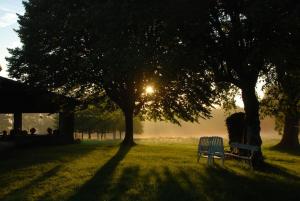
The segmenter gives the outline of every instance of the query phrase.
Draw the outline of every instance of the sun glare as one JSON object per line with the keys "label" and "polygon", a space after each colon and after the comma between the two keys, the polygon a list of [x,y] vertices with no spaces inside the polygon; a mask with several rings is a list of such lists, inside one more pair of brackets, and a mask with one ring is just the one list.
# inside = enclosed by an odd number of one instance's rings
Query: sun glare
{"label": "sun glare", "polygon": [[149,94],[150,95],[154,93],[154,88],[151,86],[147,86],[145,89],[146,94]]}

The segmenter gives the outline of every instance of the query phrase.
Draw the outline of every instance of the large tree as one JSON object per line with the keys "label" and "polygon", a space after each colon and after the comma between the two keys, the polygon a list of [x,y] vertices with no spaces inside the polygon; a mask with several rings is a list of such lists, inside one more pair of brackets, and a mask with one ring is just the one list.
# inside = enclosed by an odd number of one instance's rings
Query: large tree
{"label": "large tree", "polygon": [[299,146],[298,132],[299,134],[300,102],[300,57],[299,53],[300,49],[300,3],[297,1],[291,0],[289,1],[275,1],[276,3],[272,8],[272,10],[279,11],[281,15],[277,15],[276,24],[273,29],[273,33],[270,41],[272,45],[272,49],[268,53],[268,59],[270,63],[269,73],[265,74],[266,82],[266,97],[262,102],[264,114],[276,116],[279,130],[282,130],[282,139],[278,146],[286,148],[295,148]]}
{"label": "large tree", "polygon": [[[286,74],[285,77],[289,78],[289,81],[283,84],[290,87],[286,88],[286,87],[283,88],[280,84],[276,82],[272,84],[268,83],[266,87],[265,93],[264,97],[261,102],[261,113],[263,117],[267,116],[271,116],[275,118],[275,128],[282,137],[281,141],[277,146],[290,149],[299,148],[299,138],[298,140],[299,132],[300,104],[299,89],[300,84],[299,82],[299,78],[295,81],[293,76]],[[292,85],[288,85],[288,83],[292,83]]]}
{"label": "large tree", "polygon": [[[172,66],[163,66],[160,59],[169,53],[169,47],[162,45],[161,41],[165,24],[160,20],[162,8],[172,10],[173,1],[162,2],[158,1],[149,1],[127,0],[123,1],[111,0],[87,0],[83,1],[73,0],[31,0],[24,2],[25,14],[19,17],[20,28],[18,31],[23,47],[10,50],[12,56],[8,59],[10,76],[36,86],[42,87],[76,97],[88,101],[107,96],[124,112],[126,127],[124,144],[133,144],[133,116],[139,114],[141,110],[151,118],[176,122],[180,119],[195,121],[200,117],[209,117],[209,107],[213,101],[212,84],[206,81],[202,76],[208,76],[203,69],[195,76],[180,68],[172,68]],[[156,89],[154,95],[145,94],[144,89],[149,84],[154,85]],[[202,93],[204,97],[195,99],[195,93]],[[149,110],[150,106],[156,110]]]}
{"label": "large tree", "polygon": [[[255,89],[259,75],[268,72],[272,63],[270,59],[273,50],[276,46],[277,42],[282,41],[277,35],[282,27],[278,27],[277,23],[287,18],[286,13],[291,10],[295,9],[291,6],[296,6],[296,1],[244,0],[218,0],[214,1],[208,1],[206,12],[198,13],[194,13],[192,9],[186,16],[188,19],[180,17],[182,20],[176,21],[176,28],[172,32],[185,49],[186,55],[188,55],[193,62],[188,64],[187,67],[195,72],[201,67],[208,66],[214,74],[216,86],[220,86],[220,83],[229,83],[241,89],[244,108],[246,115],[246,121],[247,143],[254,145],[261,146],[262,142],[260,135],[259,104]],[[260,152],[255,159],[258,162],[262,160],[262,155]],[[280,32],[286,37],[289,32]],[[197,54],[197,58],[192,56]]]}

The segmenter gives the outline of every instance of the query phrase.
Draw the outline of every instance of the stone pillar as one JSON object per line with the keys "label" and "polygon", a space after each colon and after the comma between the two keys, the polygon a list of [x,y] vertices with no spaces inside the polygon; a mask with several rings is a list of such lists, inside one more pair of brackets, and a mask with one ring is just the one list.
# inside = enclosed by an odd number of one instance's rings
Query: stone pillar
{"label": "stone pillar", "polygon": [[16,130],[22,131],[22,113],[20,112],[15,112],[14,115],[14,121],[13,128],[16,132]]}
{"label": "stone pillar", "polygon": [[74,113],[70,111],[66,112],[66,111],[59,113],[59,133],[60,137],[64,139],[65,142],[69,143],[74,141]]}

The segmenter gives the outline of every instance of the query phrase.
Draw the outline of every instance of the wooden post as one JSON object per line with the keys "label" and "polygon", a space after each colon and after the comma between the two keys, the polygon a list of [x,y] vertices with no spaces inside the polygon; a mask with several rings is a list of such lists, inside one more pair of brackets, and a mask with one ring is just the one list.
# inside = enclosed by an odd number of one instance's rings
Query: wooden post
{"label": "wooden post", "polygon": [[15,131],[19,130],[17,131],[22,131],[22,113],[18,112],[15,112],[14,115],[14,124],[13,128]]}
{"label": "wooden post", "polygon": [[65,141],[66,142],[73,142],[74,140],[74,135],[73,137],[74,129],[74,113],[70,111],[68,112],[60,112],[59,115],[59,129],[60,135]]}
{"label": "wooden post", "polygon": [[116,138],[116,131],[113,131],[113,140],[117,139]]}

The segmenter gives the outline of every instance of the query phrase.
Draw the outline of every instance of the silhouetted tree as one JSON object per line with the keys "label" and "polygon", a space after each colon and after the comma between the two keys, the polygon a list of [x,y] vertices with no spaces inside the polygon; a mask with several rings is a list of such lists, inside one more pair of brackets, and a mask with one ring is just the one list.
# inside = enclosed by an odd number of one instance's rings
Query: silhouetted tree
{"label": "silhouetted tree", "polygon": [[[289,31],[279,31],[284,27],[277,27],[278,23],[287,19],[286,13],[295,12],[295,8],[299,6],[298,2],[291,0],[290,1],[250,0],[218,0],[216,1],[208,1],[206,12],[198,13],[193,14],[193,10],[185,15],[189,19],[177,20],[177,31],[172,32],[185,49],[185,53],[193,60],[187,67],[197,72],[197,67],[208,66],[215,77],[216,87],[223,83],[229,83],[241,89],[246,117],[246,128],[248,143],[254,145],[261,146],[259,111],[259,103],[256,95],[255,88],[258,78],[260,74],[267,74],[272,64],[270,57],[275,47],[279,53],[283,46],[277,46],[277,43],[283,41],[276,33],[280,33],[287,38]],[[263,158],[261,153],[256,155],[255,159],[259,164]],[[284,30],[290,30],[289,24]],[[199,57],[196,58],[190,55],[196,55]]]}
{"label": "silhouetted tree", "polygon": [[272,9],[275,13],[279,11],[280,15],[278,15],[273,30],[273,34],[271,34],[270,42],[273,48],[268,51],[268,59],[270,63],[269,72],[265,74],[266,86],[266,96],[262,102],[263,108],[262,110],[263,114],[272,115],[276,117],[276,125],[279,130],[282,130],[282,139],[278,146],[289,148],[295,148],[299,146],[299,138],[298,140],[300,111],[299,107],[300,95],[300,57],[299,53],[300,49],[300,2],[291,0],[289,1],[281,1],[274,1]]}
{"label": "silhouetted tree", "polygon": [[[278,145],[285,148],[299,148],[299,141],[298,137],[299,133],[299,118],[300,110],[299,103],[300,99],[299,98],[299,89],[298,85],[293,86],[289,88],[284,91],[280,86],[276,85],[272,85],[267,88],[263,99],[261,102],[261,112],[263,116],[271,116],[275,118],[275,128],[282,137],[281,141]],[[295,93],[290,93],[293,91]]]}
{"label": "silhouetted tree", "polygon": [[[278,64],[274,66],[267,76],[267,81],[264,99],[261,102],[262,107],[261,111],[263,115],[275,116],[275,129],[282,135],[282,139],[278,146],[286,148],[295,148],[299,147],[299,141],[298,137],[299,133],[300,105],[300,72],[298,64],[293,62],[293,58],[290,58],[291,54],[289,54],[283,64]],[[283,54],[282,52],[281,57],[282,59]],[[280,55],[276,59],[280,58]]]}
{"label": "silhouetted tree", "polygon": [[[164,62],[160,62],[162,57],[169,52],[169,47],[162,45],[161,41],[165,24],[160,19],[162,12],[157,8],[172,9],[173,1],[162,2],[158,1],[135,0],[127,1],[103,1],[87,0],[83,1],[71,0],[66,1],[60,0],[31,0],[24,2],[25,14],[19,17],[20,28],[18,32],[23,44],[21,48],[10,50],[12,56],[8,59],[10,76],[34,85],[79,98],[87,101],[107,96],[124,112],[126,128],[124,142],[126,144],[133,144],[133,117],[142,111],[150,118],[178,122],[179,118],[189,121],[195,121],[200,117],[209,117],[209,108],[213,101],[212,85],[202,78],[207,75],[205,71],[200,71],[196,74],[188,73],[184,70],[170,66],[163,66]],[[145,86],[150,83],[156,83],[156,95],[150,96],[144,93]],[[203,93],[202,97],[195,99],[195,93]],[[192,90],[194,85],[196,90]]]}

